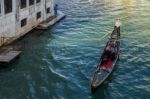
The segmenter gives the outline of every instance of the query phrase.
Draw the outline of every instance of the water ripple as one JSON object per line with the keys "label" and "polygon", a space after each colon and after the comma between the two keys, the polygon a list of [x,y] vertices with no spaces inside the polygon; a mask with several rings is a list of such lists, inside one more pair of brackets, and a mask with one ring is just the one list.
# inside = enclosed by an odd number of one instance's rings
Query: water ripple
{"label": "water ripple", "polygon": [[[36,34],[40,34],[40,31],[36,31],[31,35],[28,36],[21,41],[20,42],[24,49],[19,62],[15,63],[11,68],[1,70],[0,75],[1,82],[0,83],[0,99],[20,99],[24,98],[31,99],[149,99],[150,95],[150,52],[150,32],[149,34],[150,28],[149,22],[150,18],[150,2],[147,0],[56,0],[59,9],[64,12],[67,16],[65,19],[48,31],[42,32],[40,36]],[[117,18],[121,19],[123,23],[121,30],[121,47],[120,59],[117,64],[115,70],[110,77],[94,95],[91,94],[90,83],[92,77],[104,47],[113,28],[114,23]]]}

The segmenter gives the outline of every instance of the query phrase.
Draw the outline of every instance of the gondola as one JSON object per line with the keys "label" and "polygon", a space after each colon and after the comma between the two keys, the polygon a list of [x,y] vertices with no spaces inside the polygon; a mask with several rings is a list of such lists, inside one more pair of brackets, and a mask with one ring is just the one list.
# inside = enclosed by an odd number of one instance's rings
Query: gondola
{"label": "gondola", "polygon": [[93,77],[92,79],[91,86],[92,93],[94,93],[99,86],[107,79],[114,69],[116,63],[119,57],[120,39],[120,30],[121,22],[118,20],[117,20],[111,35],[103,51],[102,55],[100,59],[100,61],[97,67]]}

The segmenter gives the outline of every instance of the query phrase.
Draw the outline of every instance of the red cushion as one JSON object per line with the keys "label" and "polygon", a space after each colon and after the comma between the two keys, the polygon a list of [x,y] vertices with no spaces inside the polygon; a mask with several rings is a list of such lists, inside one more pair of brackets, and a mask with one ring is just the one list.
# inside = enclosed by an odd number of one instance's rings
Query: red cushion
{"label": "red cushion", "polygon": [[112,62],[110,58],[109,60],[103,63],[102,66],[106,68],[111,68],[112,64]]}

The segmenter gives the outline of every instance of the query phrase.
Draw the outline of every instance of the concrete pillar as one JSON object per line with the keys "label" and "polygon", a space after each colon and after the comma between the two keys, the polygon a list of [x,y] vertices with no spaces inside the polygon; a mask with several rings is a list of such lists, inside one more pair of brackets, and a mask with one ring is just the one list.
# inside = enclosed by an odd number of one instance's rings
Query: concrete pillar
{"label": "concrete pillar", "polygon": [[19,1],[17,0],[12,0],[12,12],[15,13],[16,11],[16,1]]}
{"label": "concrete pillar", "polygon": [[43,11],[44,17],[43,15],[45,21],[46,19],[46,0],[43,0]]}
{"label": "concrete pillar", "polygon": [[15,37],[19,32],[20,24],[20,0],[14,0],[16,1],[15,4],[15,12],[14,10],[15,14],[15,35],[14,33]]}
{"label": "concrete pillar", "polygon": [[51,13],[53,17],[54,15],[54,8],[55,4],[54,0],[51,0]]}
{"label": "concrete pillar", "polygon": [[1,0],[1,14],[3,17],[4,13],[4,0]]}

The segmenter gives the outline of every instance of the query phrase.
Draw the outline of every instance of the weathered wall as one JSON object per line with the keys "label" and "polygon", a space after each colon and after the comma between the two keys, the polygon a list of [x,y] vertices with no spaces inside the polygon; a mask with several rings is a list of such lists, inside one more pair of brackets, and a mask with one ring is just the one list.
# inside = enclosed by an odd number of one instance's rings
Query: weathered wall
{"label": "weathered wall", "polygon": [[[30,6],[29,5],[29,0],[27,0],[27,7],[22,9],[20,9],[20,0],[13,0],[13,10],[12,12],[5,15],[4,12],[4,0],[0,0],[1,4],[0,23],[0,46],[4,44],[3,43],[7,42],[6,41],[15,39],[25,34],[35,27],[41,22],[47,19],[48,17],[53,16],[54,13],[53,8],[53,0],[41,0],[41,2],[40,3],[36,3],[36,0],[35,1],[34,5]],[[21,20],[25,18],[27,18],[27,24],[25,26],[21,27]],[[40,17],[37,21],[36,15],[37,17],[37,12],[38,12],[41,11],[41,19]],[[47,8],[50,7],[51,13],[47,14],[46,12],[46,8]]]}

